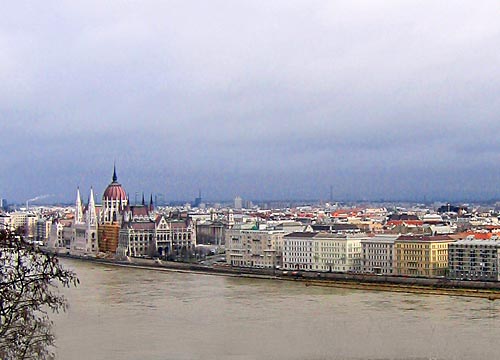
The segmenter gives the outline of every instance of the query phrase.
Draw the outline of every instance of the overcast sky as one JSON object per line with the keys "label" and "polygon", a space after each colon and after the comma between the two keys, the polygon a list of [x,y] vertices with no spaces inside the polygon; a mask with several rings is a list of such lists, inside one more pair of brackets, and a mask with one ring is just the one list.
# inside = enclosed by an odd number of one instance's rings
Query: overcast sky
{"label": "overcast sky", "polygon": [[74,200],[77,185],[86,198],[91,184],[99,195],[111,180],[113,163],[116,159],[119,180],[128,192],[164,193],[167,200],[194,199],[200,187],[204,199],[233,199],[237,194],[247,199],[328,199],[331,185],[335,199],[481,199],[500,198],[500,2],[495,1],[216,1],[4,1],[0,13],[0,122],[3,169],[0,176],[0,197],[21,202],[41,194],[51,194],[50,201]]}

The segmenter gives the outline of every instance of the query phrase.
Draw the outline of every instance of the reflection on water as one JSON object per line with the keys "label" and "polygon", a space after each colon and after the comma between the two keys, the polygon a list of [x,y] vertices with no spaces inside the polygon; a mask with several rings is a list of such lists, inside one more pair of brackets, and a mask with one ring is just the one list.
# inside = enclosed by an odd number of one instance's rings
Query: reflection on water
{"label": "reflection on water", "polygon": [[70,302],[69,312],[56,316],[57,353],[59,359],[309,359],[389,360],[454,359],[498,359],[500,330],[500,302],[459,297],[406,294],[308,286],[300,282],[274,281],[157,271],[109,266],[64,259],[66,265],[76,269],[82,284],[76,289],[64,290]]}

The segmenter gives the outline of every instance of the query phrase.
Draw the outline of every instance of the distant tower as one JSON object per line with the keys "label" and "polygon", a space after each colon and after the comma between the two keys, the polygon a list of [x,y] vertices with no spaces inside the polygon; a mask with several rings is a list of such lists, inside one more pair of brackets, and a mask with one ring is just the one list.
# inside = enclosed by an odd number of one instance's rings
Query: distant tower
{"label": "distant tower", "polygon": [[239,210],[242,209],[243,205],[243,200],[240,196],[236,196],[238,197],[235,197],[234,202],[234,208]]}
{"label": "distant tower", "polygon": [[200,207],[200,205],[202,202],[201,189],[199,189],[199,194],[197,198],[195,198],[195,200],[193,204],[193,207]]}
{"label": "distant tower", "polygon": [[213,222],[215,222],[217,218],[217,215],[214,209],[212,207],[210,210],[210,220]]}
{"label": "distant tower", "polygon": [[84,222],[83,213],[83,208],[80,194],[79,187],[77,189],[77,193],[75,215],[75,222],[76,224],[80,224]]}

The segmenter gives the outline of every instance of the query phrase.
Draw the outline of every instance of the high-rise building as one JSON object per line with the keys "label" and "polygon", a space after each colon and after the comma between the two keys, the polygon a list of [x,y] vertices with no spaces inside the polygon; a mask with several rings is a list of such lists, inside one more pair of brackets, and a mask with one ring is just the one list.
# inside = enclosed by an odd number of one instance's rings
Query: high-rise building
{"label": "high-rise building", "polygon": [[238,197],[235,197],[234,202],[234,209],[241,210],[243,207],[243,200],[240,196],[236,196]]}
{"label": "high-rise building", "polygon": [[199,189],[199,193],[197,199],[196,197],[192,205],[194,209],[195,208],[199,208],[202,203],[201,189],[200,191]]}

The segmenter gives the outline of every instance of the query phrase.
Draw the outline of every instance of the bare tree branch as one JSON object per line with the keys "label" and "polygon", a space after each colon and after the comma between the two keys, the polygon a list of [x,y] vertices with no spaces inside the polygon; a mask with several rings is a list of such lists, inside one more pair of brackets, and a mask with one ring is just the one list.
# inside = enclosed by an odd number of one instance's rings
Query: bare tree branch
{"label": "bare tree branch", "polygon": [[52,332],[52,323],[47,312],[54,312],[65,311],[68,305],[64,296],[59,293],[58,284],[64,287],[76,286],[79,281],[75,273],[63,268],[55,255],[47,254],[40,251],[34,246],[24,241],[20,233],[1,230],[0,235],[0,358],[5,360],[10,359],[53,359],[54,355],[50,349],[54,344],[54,336]]}

